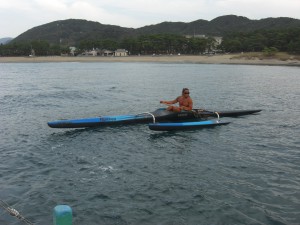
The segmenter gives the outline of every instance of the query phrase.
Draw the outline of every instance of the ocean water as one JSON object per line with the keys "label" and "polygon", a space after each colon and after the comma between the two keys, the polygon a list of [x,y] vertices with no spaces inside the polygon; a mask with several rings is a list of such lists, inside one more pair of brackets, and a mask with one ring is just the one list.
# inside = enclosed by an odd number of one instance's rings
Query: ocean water
{"label": "ocean water", "polygon": [[[52,211],[57,204],[67,204],[73,208],[74,224],[146,224],[173,225],[240,224],[293,225],[300,224],[300,87],[300,67],[188,64],[147,63],[0,63],[0,199],[17,210],[35,225],[52,225]],[[194,102],[194,107],[215,110],[262,109],[262,113],[236,118],[224,118],[223,121],[230,121],[230,125],[192,131],[160,132],[151,131],[146,124],[79,129],[52,129],[47,126],[47,121],[110,115],[147,112],[161,107],[159,100],[171,100],[180,95],[183,87],[188,87]],[[0,225],[24,224],[0,207]]]}

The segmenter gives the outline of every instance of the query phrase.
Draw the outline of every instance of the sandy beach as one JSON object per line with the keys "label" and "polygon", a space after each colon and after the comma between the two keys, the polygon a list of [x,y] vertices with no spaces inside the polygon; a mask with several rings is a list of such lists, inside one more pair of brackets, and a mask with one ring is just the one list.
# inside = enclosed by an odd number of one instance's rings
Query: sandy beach
{"label": "sandy beach", "polygon": [[121,57],[85,56],[78,57],[60,56],[36,57],[0,57],[0,63],[33,63],[56,62],[150,62],[173,63],[188,63],[211,64],[230,64],[253,65],[272,65],[295,66],[300,66],[300,61],[295,59],[284,60],[274,59],[261,59],[255,58],[253,59],[239,58],[239,54],[222,54],[218,55],[206,56],[201,55],[197,56],[186,55],[160,56],[131,56]]}

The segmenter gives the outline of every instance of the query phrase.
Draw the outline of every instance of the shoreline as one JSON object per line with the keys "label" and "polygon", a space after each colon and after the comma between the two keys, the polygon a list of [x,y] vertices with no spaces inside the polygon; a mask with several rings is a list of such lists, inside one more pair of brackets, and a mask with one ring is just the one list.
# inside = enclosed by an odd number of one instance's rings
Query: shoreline
{"label": "shoreline", "polygon": [[82,62],[86,63],[99,62],[139,62],[162,63],[185,63],[208,64],[225,64],[248,65],[267,65],[290,66],[300,66],[300,60],[281,60],[273,58],[271,59],[257,59],[259,58],[250,59],[242,58],[240,54],[223,54],[221,55],[214,55],[210,56],[198,55],[179,55],[168,56],[164,55],[160,56],[134,56],[118,57],[96,56],[79,56],[75,57],[69,56],[57,56],[17,57],[0,57],[0,63],[33,63],[72,62]]}

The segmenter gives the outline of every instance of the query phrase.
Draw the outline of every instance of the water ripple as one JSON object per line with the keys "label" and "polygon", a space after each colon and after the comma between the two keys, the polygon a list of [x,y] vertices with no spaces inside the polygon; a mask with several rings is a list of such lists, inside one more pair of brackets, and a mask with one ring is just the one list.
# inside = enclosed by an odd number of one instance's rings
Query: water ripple
{"label": "water ripple", "polygon": [[[1,130],[0,135],[0,176],[1,188],[0,197],[37,224],[51,224],[53,207],[58,204],[70,204],[74,213],[74,224],[198,224],[262,224],[266,225],[283,224],[295,225],[299,223],[300,194],[299,137],[299,69],[286,67],[174,64],[118,63],[114,64],[104,63],[84,64],[80,63],[38,64],[6,64],[1,68],[0,109]],[[262,112],[256,115],[227,119],[232,123],[225,127],[180,132],[156,132],[149,130],[146,124],[79,129],[49,129],[47,121],[63,118],[67,119],[142,112],[160,108],[159,100],[178,96],[183,85],[190,87],[195,106],[214,110],[262,108]],[[18,223],[8,216],[0,216],[0,225]]]}

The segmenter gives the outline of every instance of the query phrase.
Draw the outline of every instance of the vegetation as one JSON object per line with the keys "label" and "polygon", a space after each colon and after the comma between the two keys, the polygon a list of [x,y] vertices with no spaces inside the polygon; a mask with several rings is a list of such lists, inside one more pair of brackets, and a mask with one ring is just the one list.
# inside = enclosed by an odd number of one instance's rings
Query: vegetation
{"label": "vegetation", "polygon": [[51,45],[46,41],[33,41],[31,42],[16,42],[10,43],[6,45],[0,45],[0,56],[28,56],[33,54],[40,56],[50,56],[55,55],[68,54],[69,52],[69,48],[57,45]]}
{"label": "vegetation", "polygon": [[[271,57],[275,55],[279,52],[286,52],[294,54],[300,54],[300,20],[288,18],[270,18],[259,20],[249,20],[248,18],[235,16],[227,16],[219,17],[211,21],[199,20],[190,23],[176,22],[165,22],[155,25],[147,26],[137,29],[106,25],[91,21],[70,19],[70,20],[57,21],[37,27],[33,28],[22,34],[6,45],[0,44],[0,56],[26,56],[31,55],[33,49],[36,56],[43,56],[67,54],[70,46],[76,46],[78,54],[94,49],[100,49],[115,50],[119,48],[128,50],[130,54],[202,54],[206,52],[229,52],[233,53],[240,52],[263,52],[265,57]],[[212,37],[217,35],[224,37],[221,46],[216,46],[216,40]],[[208,38],[199,38],[193,34],[202,32]],[[187,38],[188,35],[193,38]]]}
{"label": "vegetation", "polygon": [[263,50],[263,54],[268,57],[270,57],[275,56],[278,51],[278,49],[274,47],[270,47],[270,48],[265,47]]}
{"label": "vegetation", "polygon": [[120,43],[120,47],[129,50],[133,54],[176,54],[180,53],[187,54],[199,54],[205,52],[208,47],[210,43],[208,39],[202,38],[187,38],[183,36],[179,35],[169,34],[158,34],[154,35],[143,35],[136,38],[129,38],[125,39]]}
{"label": "vegetation", "polygon": [[285,52],[278,52],[273,54],[275,55],[269,56],[267,55],[263,52],[247,52],[249,53],[245,53],[237,55],[232,57],[232,59],[248,59],[250,60],[257,59],[261,60],[266,59],[276,59],[281,61],[294,60],[300,60],[300,55],[295,55],[289,54]]}
{"label": "vegetation", "polygon": [[[114,50],[121,48],[128,50],[132,54],[176,54],[180,53],[185,54],[200,54],[215,48],[215,40],[212,38],[187,38],[181,35],[163,34],[159,34],[155,35],[143,35],[136,38],[125,38],[119,42],[108,39],[90,40],[82,40],[77,47],[79,52],[95,49],[101,49]],[[69,52],[68,48],[61,45],[51,45],[46,41],[34,41],[30,42],[16,42],[6,45],[0,45],[0,56],[27,56],[31,54],[32,48],[35,52],[35,55],[41,56],[58,55]]]}
{"label": "vegetation", "polygon": [[228,52],[260,52],[264,51],[264,53],[270,56],[278,51],[287,52],[296,54],[300,54],[300,28],[289,28],[291,29],[269,30],[260,30],[252,32],[237,32],[228,34],[223,37],[222,43],[220,47],[223,51]]}
{"label": "vegetation", "polygon": [[35,27],[23,33],[14,39],[13,41],[18,42],[37,40],[44,40],[51,44],[51,45],[56,44],[72,46],[77,45],[81,41],[87,39],[104,39],[119,40],[131,34],[134,29],[130,28],[123,28],[118,26],[108,25],[104,25],[100,23],[96,22],[76,19],[69,19],[67,20],[56,21],[36,27]]}
{"label": "vegetation", "polygon": [[60,44],[70,46],[78,46],[82,40],[102,40],[107,39],[115,41],[120,41],[126,38],[137,38],[144,35],[160,34],[189,35],[199,34],[209,36],[220,36],[224,37],[226,33],[239,32],[247,33],[258,30],[262,30],[296,28],[300,28],[300,20],[289,18],[270,18],[258,20],[251,20],[245,17],[230,15],[218,17],[210,21],[204,20],[197,20],[189,23],[179,22],[164,22],[157,24],[143,27],[135,29],[103,24],[96,22],[76,19],[72,19],[56,21],[33,28],[23,33],[14,39],[15,42],[21,42],[25,41],[29,42],[33,40],[43,40],[47,41],[51,44]]}

